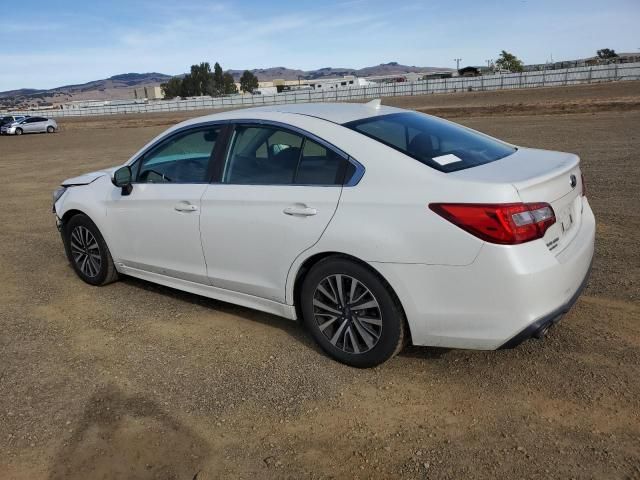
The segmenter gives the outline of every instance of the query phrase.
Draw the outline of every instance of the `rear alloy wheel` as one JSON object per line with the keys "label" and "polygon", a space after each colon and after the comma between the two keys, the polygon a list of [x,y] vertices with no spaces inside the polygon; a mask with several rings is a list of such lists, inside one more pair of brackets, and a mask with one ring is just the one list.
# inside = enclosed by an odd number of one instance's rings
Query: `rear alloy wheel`
{"label": "rear alloy wheel", "polygon": [[48,126],[46,131],[48,132],[46,133],[54,133],[55,129],[53,126]]}
{"label": "rear alloy wheel", "polygon": [[23,130],[20,128],[16,128],[15,133],[15,135],[21,135],[23,134]]}
{"label": "rear alloy wheel", "polygon": [[401,307],[384,281],[373,272],[364,266],[343,257],[331,257],[318,263],[309,273],[303,283],[301,294],[301,307],[305,324],[321,347],[334,358],[349,365],[362,368],[375,366],[387,360],[399,352],[404,343],[405,329],[405,318]]}
{"label": "rear alloy wheel", "polygon": [[80,214],[71,218],[65,225],[63,231],[63,238],[67,256],[78,276],[86,282],[92,285],[104,285],[115,281],[118,276],[108,248],[103,238],[95,224],[86,215]]}

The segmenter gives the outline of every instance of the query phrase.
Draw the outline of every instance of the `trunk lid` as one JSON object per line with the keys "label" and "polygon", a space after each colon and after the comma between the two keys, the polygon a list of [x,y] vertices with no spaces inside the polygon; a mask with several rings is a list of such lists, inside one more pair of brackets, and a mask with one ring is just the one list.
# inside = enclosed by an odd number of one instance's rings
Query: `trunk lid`
{"label": "trunk lid", "polygon": [[458,177],[481,182],[494,183],[510,183],[516,189],[521,200],[526,203],[545,202],[551,204],[556,217],[556,223],[548,229],[543,239],[550,251],[557,255],[568,246],[575,237],[581,221],[582,207],[582,182],[578,156],[574,154],[525,148],[519,148],[514,154],[494,162],[450,174]]}

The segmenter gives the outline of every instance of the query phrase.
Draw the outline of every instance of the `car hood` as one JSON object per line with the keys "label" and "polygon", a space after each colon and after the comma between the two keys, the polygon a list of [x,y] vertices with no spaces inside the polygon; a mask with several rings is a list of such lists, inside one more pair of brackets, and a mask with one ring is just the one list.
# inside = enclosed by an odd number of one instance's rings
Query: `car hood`
{"label": "car hood", "polygon": [[110,176],[118,167],[113,167],[101,170],[88,173],[75,177],[67,179],[60,184],[63,186],[73,186],[86,185],[91,183],[97,179],[104,176]]}

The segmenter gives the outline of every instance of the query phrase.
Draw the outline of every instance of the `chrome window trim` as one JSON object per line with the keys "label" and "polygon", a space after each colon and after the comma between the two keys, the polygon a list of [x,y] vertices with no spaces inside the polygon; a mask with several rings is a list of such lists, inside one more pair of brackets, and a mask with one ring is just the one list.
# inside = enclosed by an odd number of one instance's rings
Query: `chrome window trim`
{"label": "chrome window trim", "polygon": [[[213,126],[222,126],[232,124],[251,124],[271,126],[292,131],[308,138],[333,151],[355,167],[355,171],[348,182],[341,185],[329,184],[325,185],[317,184],[283,184],[280,186],[298,186],[331,187],[341,186],[342,187],[352,187],[357,185],[365,174],[366,169],[362,164],[338,147],[312,133],[293,125],[277,121],[265,119],[251,119],[239,118],[237,119],[213,120],[185,126],[175,130],[157,140],[142,152],[131,159],[123,165],[131,166],[141,159],[161,143],[174,136],[190,130]],[[225,164],[227,161],[228,151],[231,144],[231,139],[229,139],[229,144],[225,153]],[[198,182],[194,184],[206,184],[214,182]],[[250,184],[248,185],[263,186],[265,184]],[[225,184],[221,182],[215,182],[215,184]]]}

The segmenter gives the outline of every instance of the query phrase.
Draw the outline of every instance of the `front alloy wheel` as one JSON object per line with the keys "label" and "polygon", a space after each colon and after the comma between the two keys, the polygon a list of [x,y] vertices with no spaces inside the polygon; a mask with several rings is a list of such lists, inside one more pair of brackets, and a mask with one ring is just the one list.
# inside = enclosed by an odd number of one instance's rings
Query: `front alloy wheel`
{"label": "front alloy wheel", "polygon": [[73,260],[78,268],[89,278],[94,278],[100,273],[102,265],[102,260],[98,243],[92,233],[84,226],[79,225],[73,229],[71,235],[70,246]]}
{"label": "front alloy wheel", "polygon": [[115,281],[118,277],[110,252],[99,230],[89,217],[83,214],[77,214],[64,223],[62,233],[66,254],[76,273],[82,280],[92,285],[103,285]]}

